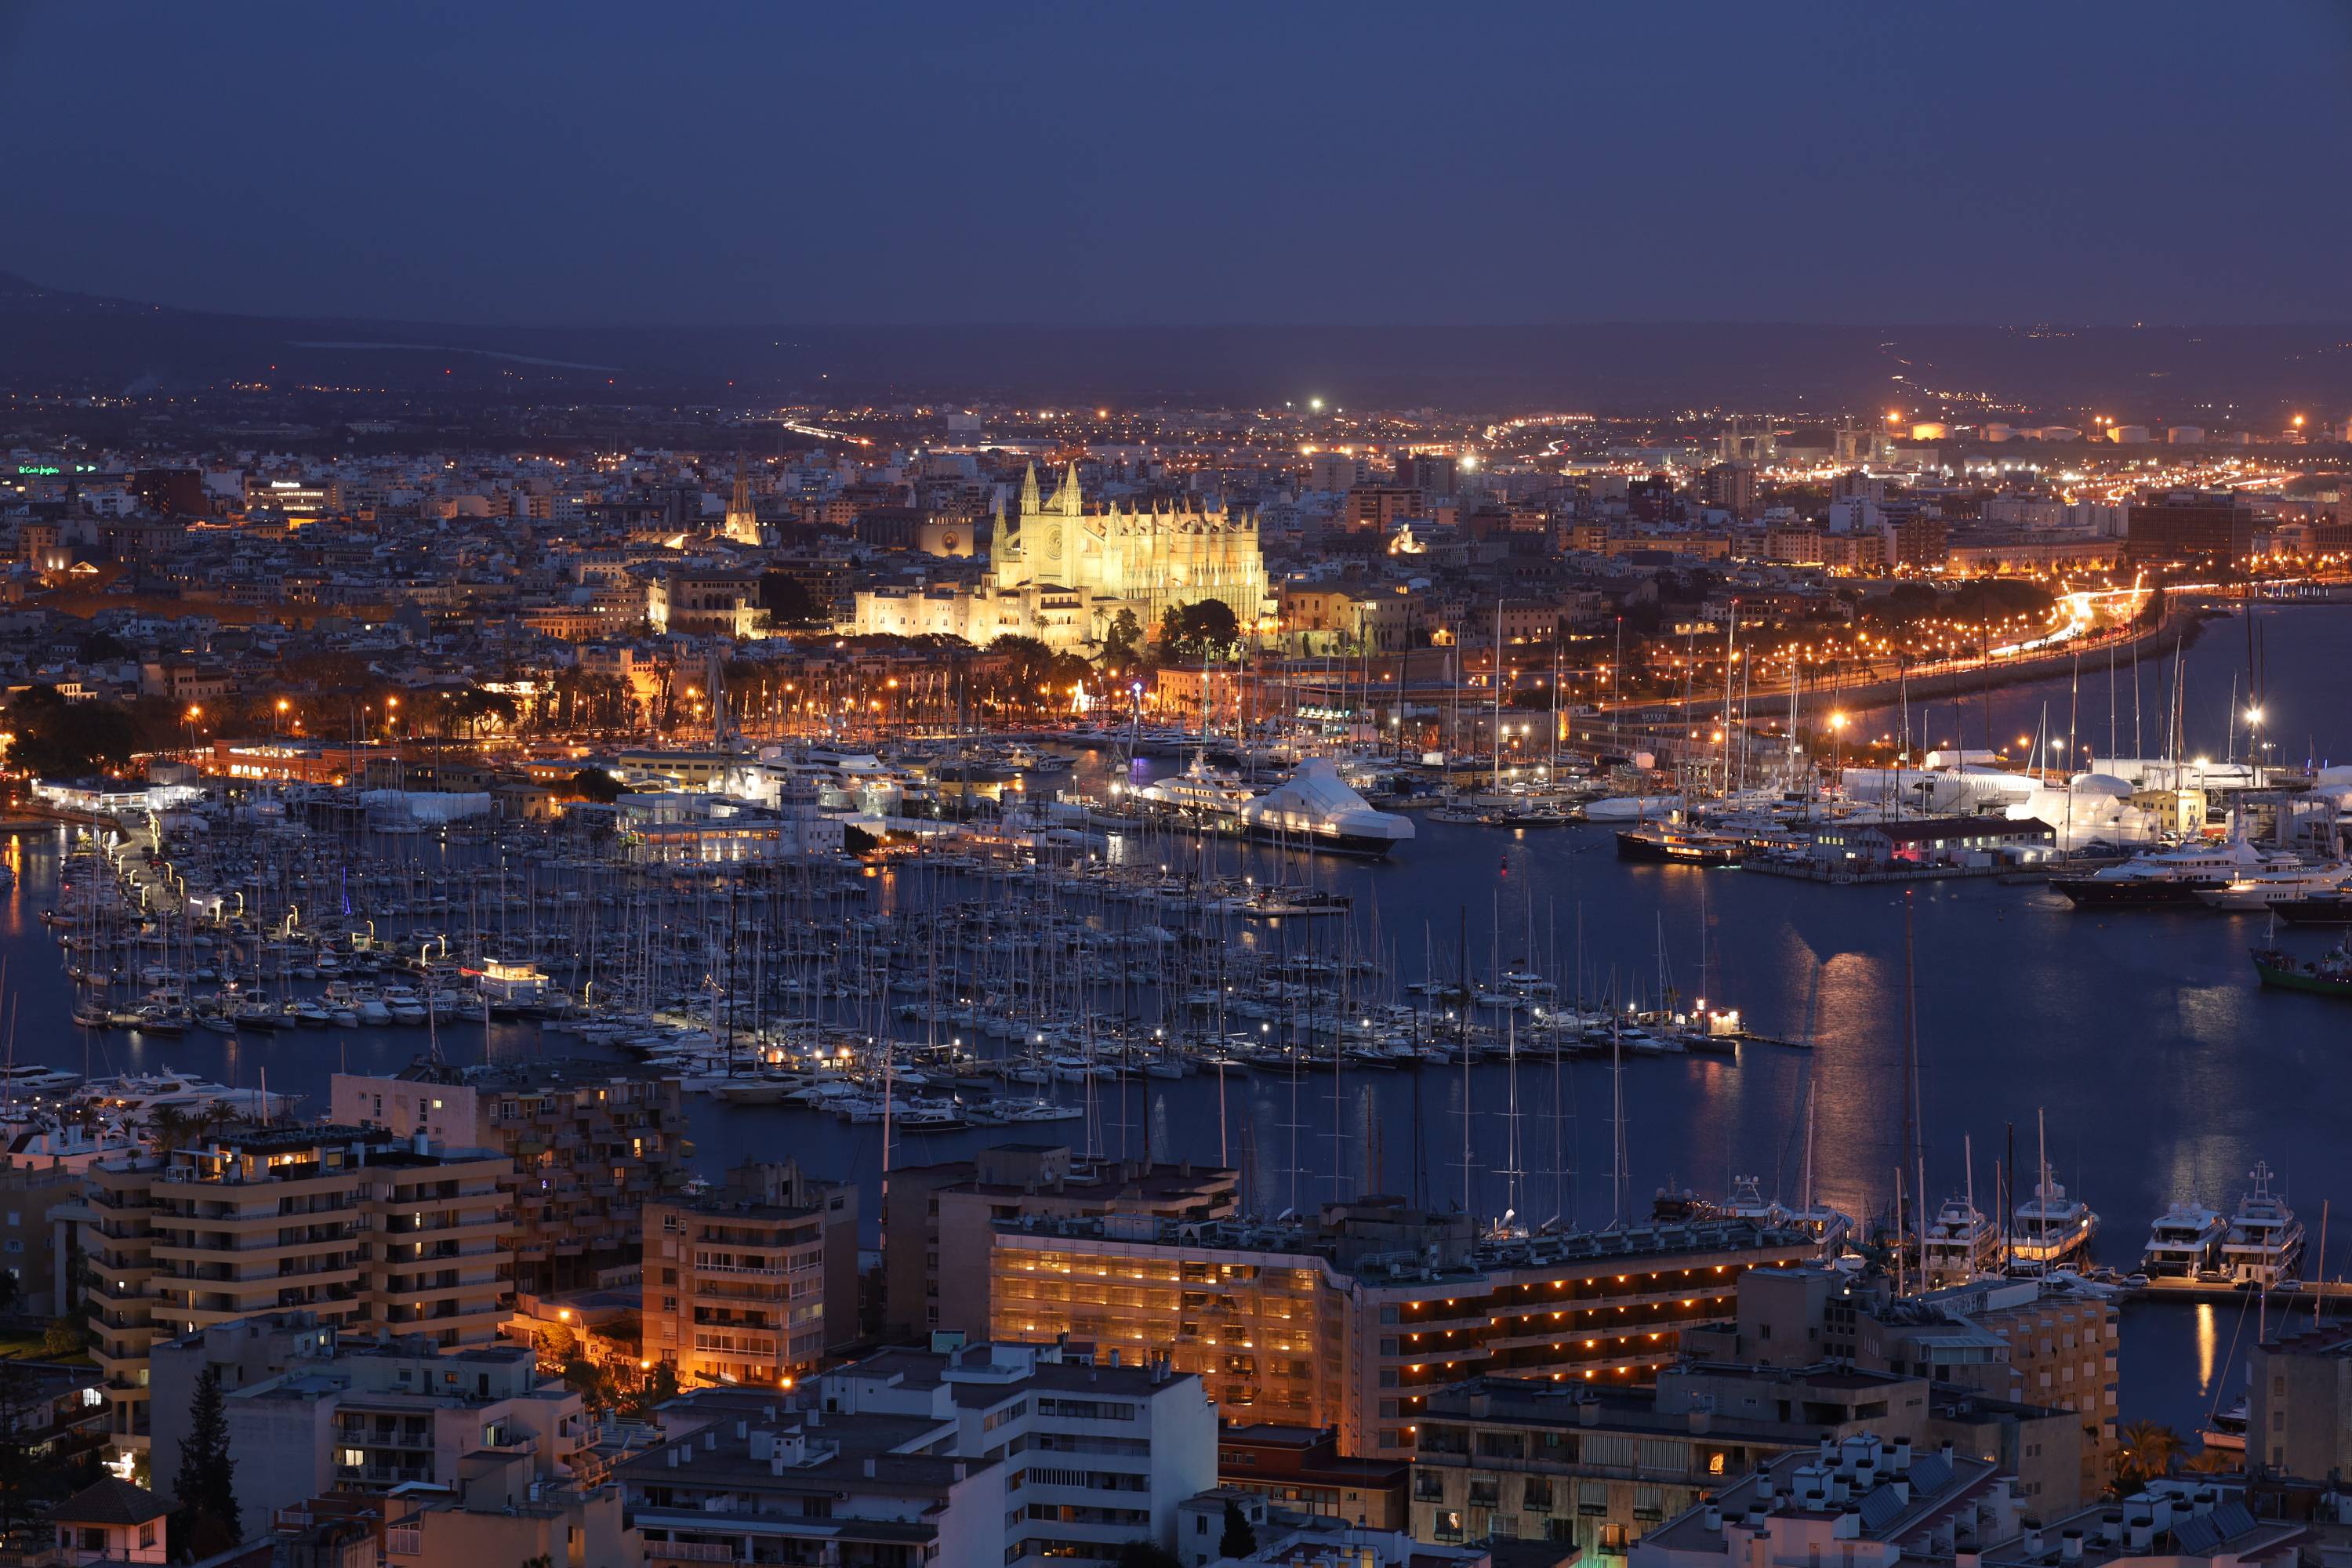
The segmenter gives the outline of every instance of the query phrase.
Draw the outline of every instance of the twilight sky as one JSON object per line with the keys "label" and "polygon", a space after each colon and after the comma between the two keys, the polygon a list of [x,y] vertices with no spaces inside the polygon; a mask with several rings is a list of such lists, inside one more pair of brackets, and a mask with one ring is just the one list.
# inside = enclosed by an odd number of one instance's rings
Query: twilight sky
{"label": "twilight sky", "polygon": [[116,5],[110,0],[0,0],[0,268],[47,285],[206,309],[502,323],[1337,323],[1634,321],[2234,322],[2344,320],[2352,218],[2352,5],[2339,0],[1895,5],[1305,4],[719,3]]}

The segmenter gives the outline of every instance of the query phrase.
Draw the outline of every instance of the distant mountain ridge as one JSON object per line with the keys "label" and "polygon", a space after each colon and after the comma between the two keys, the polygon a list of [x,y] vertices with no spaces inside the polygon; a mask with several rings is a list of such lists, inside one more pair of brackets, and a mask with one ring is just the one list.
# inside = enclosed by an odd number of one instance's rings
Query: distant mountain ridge
{"label": "distant mountain ridge", "polygon": [[2096,408],[2132,422],[2271,429],[2290,407],[2324,418],[2352,413],[2352,325],[2109,328],[1660,323],[1454,327],[1082,326],[485,327],[341,318],[269,318],[206,311],[84,294],[0,272],[0,383],[22,390],[197,389],[233,381],[348,386],[518,400],[576,395],[755,404],[763,400],[947,397],[1259,405],[1310,395],[1391,407],[1432,405],[1470,412],[1768,409],[1785,416],[1937,405],[1939,395],[1964,394],[2053,410]]}

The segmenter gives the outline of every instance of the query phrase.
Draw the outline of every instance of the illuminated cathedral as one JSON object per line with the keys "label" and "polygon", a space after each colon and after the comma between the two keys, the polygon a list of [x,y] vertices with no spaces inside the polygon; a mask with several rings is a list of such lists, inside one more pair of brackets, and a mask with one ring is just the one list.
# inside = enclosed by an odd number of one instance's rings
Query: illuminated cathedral
{"label": "illuminated cathedral", "polygon": [[1053,496],[1043,499],[1034,467],[1024,476],[1014,517],[998,511],[988,580],[978,586],[862,592],[856,595],[855,630],[861,633],[954,635],[981,646],[1006,634],[1035,637],[1058,650],[1101,644],[1122,610],[1130,612],[1146,636],[1155,632],[1167,608],[1210,599],[1224,602],[1245,629],[1262,616],[1267,586],[1255,516],[1228,509],[1087,507],[1073,462]]}

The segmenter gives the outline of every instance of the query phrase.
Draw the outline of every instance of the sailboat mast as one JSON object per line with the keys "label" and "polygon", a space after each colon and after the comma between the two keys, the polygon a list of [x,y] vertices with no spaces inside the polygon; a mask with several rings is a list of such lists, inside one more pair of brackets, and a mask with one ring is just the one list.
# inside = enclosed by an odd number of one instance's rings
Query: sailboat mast
{"label": "sailboat mast", "polygon": [[1722,795],[1727,800],[1736,788],[1732,769],[1734,719],[1734,676],[1737,658],[1736,638],[1738,616],[1738,599],[1731,601],[1727,625],[1726,662],[1724,675],[1724,700],[1720,782]]}
{"label": "sailboat mast", "polygon": [[1490,658],[1490,684],[1493,695],[1493,719],[1490,738],[1493,752],[1492,791],[1498,795],[1501,792],[1502,724],[1502,651],[1503,598],[1498,595],[1496,606],[1495,636]]}
{"label": "sailboat mast", "polygon": [[1914,1194],[1917,1210],[1916,1235],[1924,1238],[1926,1229],[1924,1158],[1920,1109],[1921,1104],[1917,1040],[1914,959],[1913,894],[1908,889],[1904,895],[1903,948],[1904,953],[1903,1027],[1906,1107],[1904,1132],[1906,1163],[1912,1167]]}

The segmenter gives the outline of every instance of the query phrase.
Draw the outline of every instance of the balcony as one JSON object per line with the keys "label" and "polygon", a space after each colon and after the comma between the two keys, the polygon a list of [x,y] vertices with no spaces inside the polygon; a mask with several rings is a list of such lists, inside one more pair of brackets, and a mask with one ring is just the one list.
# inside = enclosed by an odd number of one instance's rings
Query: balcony
{"label": "balcony", "polygon": [[735,1548],[725,1543],[681,1542],[649,1542],[645,1543],[645,1553],[648,1563],[731,1563],[737,1561]]}
{"label": "balcony", "polygon": [[338,1466],[334,1469],[338,1485],[388,1488],[406,1483],[428,1482],[433,1479],[431,1466]]}
{"label": "balcony", "polygon": [[696,1265],[695,1269],[696,1274],[720,1277],[737,1277],[753,1279],[783,1279],[792,1271],[783,1268],[758,1268],[710,1265]]}

